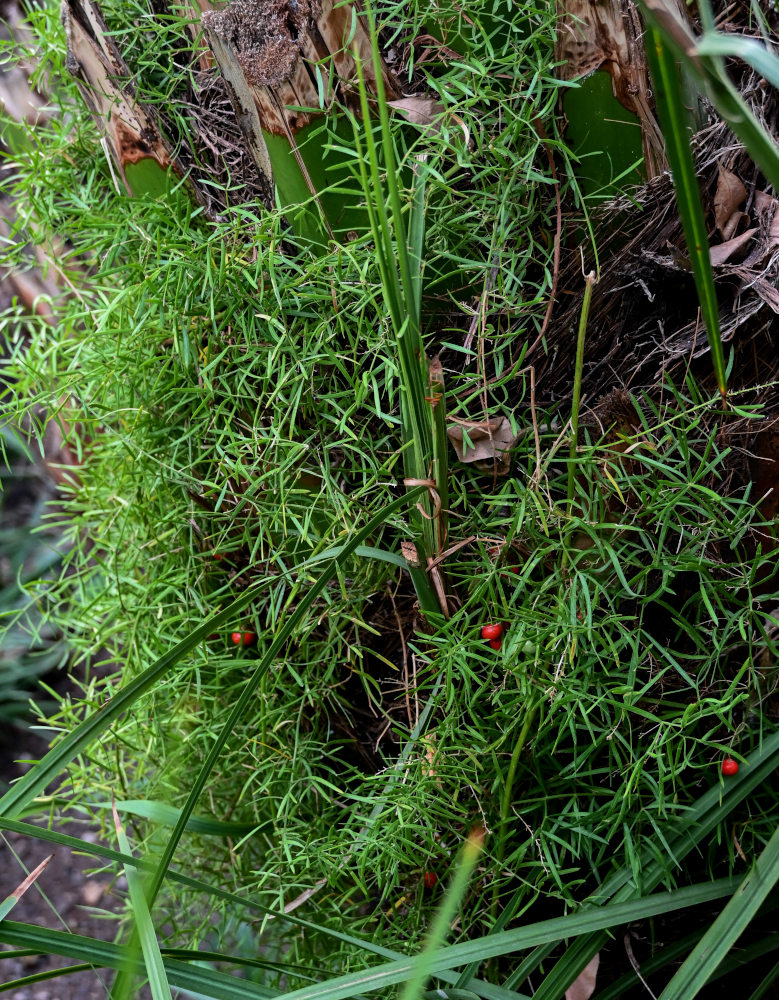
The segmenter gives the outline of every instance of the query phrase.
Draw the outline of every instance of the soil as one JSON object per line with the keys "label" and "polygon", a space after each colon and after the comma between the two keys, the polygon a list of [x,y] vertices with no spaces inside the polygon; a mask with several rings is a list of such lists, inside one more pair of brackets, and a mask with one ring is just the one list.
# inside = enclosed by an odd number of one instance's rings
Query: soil
{"label": "soil", "polygon": [[[0,842],[0,897],[5,897],[36,867],[51,853],[52,859],[37,881],[13,908],[7,919],[110,941],[114,940],[118,924],[115,915],[122,910],[126,881],[122,875],[114,884],[109,873],[88,874],[96,867],[94,860],[65,848],[22,835],[3,833]],[[111,973],[104,969],[94,969],[36,983],[8,992],[14,1000],[103,1000],[108,995]],[[48,744],[34,732],[18,730],[14,747],[6,745],[0,751],[0,781],[9,781],[25,772],[27,765],[15,761],[37,760],[45,753]],[[72,960],[53,955],[32,955],[22,958],[5,959],[0,966],[0,981],[7,983],[22,977],[45,974],[74,964]],[[96,838],[79,823],[71,822],[59,827],[60,832],[88,841]],[[149,995],[143,990],[137,997]],[[12,949],[0,944],[2,950]]]}
{"label": "soil", "polygon": [[[89,873],[98,866],[93,859],[29,836],[0,831],[0,900],[5,898],[51,853],[52,859],[37,881],[21,898],[9,915],[8,920],[114,941],[118,926],[116,915],[122,911],[126,882],[122,875],[115,882],[109,872]],[[3,527],[7,529],[33,522],[42,503],[56,497],[56,483],[43,462],[38,462],[30,475],[26,470],[16,468],[17,477],[4,477],[4,490],[0,507]],[[109,970],[94,969],[45,980],[4,993],[15,1000],[94,1000],[108,996]],[[46,753],[49,744],[43,735],[29,728],[34,720],[21,717],[16,725],[8,724],[0,732],[0,792]],[[0,962],[0,984],[35,975],[44,975],[73,964],[71,960],[48,954],[7,959]],[[56,827],[61,832],[92,843],[96,840],[95,834],[76,821]],[[46,675],[46,683],[62,696],[72,684],[64,669]],[[51,457],[61,461],[64,455],[51,438]],[[0,286],[0,306],[7,289]],[[142,998],[149,994],[142,990],[135,995]],[[0,944],[0,951],[13,949]]]}

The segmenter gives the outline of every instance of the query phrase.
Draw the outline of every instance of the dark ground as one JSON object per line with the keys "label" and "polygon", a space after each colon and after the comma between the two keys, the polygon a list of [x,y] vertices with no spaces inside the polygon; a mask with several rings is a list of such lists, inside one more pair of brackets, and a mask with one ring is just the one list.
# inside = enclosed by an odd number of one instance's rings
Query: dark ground
{"label": "dark ground", "polygon": [[[29,836],[0,832],[0,901],[10,894],[50,853],[55,856],[37,880],[11,911],[7,919],[114,941],[118,925],[114,914],[120,912],[126,883],[123,875],[114,883],[109,871],[89,876],[88,871],[100,867],[90,858]],[[73,964],[71,960],[50,955],[0,960],[0,994],[19,1000],[96,1000],[108,996],[107,970],[90,970],[3,991],[1,987],[19,978],[41,974]],[[32,469],[16,467],[1,477],[0,520],[3,529],[21,528],[36,523],[42,503],[56,498],[56,483],[45,463],[39,461]],[[34,722],[32,714],[20,717],[15,724],[7,720],[0,726],[0,793],[34,761],[42,758],[49,745],[43,734],[29,728]],[[46,675],[46,683],[62,695],[69,687],[67,659],[65,666]],[[88,841],[97,839],[94,833],[76,821],[56,827],[61,832]],[[6,554],[0,548],[0,585],[8,584],[11,575]],[[0,648],[0,671],[5,660],[19,651]],[[27,689],[31,696],[36,692],[32,678]],[[63,457],[51,440],[56,460]],[[51,636],[49,641],[61,643],[61,637]],[[140,998],[148,996],[146,989],[136,994]]]}
{"label": "dark ground", "polygon": [[[91,875],[87,872],[96,867],[94,859],[77,855],[68,849],[21,835],[2,833],[0,837],[0,898],[4,898],[36,867],[52,852],[54,857],[35,884],[11,911],[8,919],[113,941],[118,922],[110,916],[122,907],[121,896],[126,885],[123,875],[114,887],[109,873]],[[5,994],[16,1000],[103,1000],[109,993],[107,971],[96,969],[16,988]],[[26,766],[13,760],[39,759],[46,750],[46,743],[36,733],[19,731],[0,751],[0,780],[5,782],[25,772]],[[72,964],[71,960],[48,955],[5,960],[0,965],[0,983],[4,984],[25,976],[43,973]],[[91,834],[78,823],[68,823],[60,828],[61,832],[88,840]]]}

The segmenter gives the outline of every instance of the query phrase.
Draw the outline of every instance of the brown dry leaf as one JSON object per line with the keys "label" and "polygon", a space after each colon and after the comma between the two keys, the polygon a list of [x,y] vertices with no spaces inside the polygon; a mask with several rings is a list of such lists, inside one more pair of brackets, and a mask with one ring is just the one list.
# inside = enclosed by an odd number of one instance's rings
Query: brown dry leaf
{"label": "brown dry leaf", "polygon": [[768,241],[767,252],[772,252],[779,244],[779,201],[764,191],[755,191],[755,209],[764,227],[764,231]]}
{"label": "brown dry leaf", "polygon": [[751,221],[750,216],[746,213],[741,211],[737,211],[733,213],[722,231],[722,236],[724,241],[731,239],[737,232],[742,223],[747,227]]}
{"label": "brown dry leaf", "polygon": [[747,245],[758,231],[758,228],[752,228],[741,234],[741,235],[716,246],[710,247],[710,256],[711,262],[714,266],[723,264],[730,260],[736,253]]}
{"label": "brown dry leaf", "polygon": [[768,233],[771,245],[771,249],[779,245],[779,203],[775,202],[774,212],[772,218],[768,231]]}
{"label": "brown dry leaf", "polygon": [[[458,459],[464,463],[476,463],[479,468],[502,475],[508,474],[510,466],[508,454],[519,438],[512,430],[510,421],[504,415],[490,420],[478,422],[451,418],[447,426],[447,434],[456,452]],[[466,433],[468,440],[466,444]]]}
{"label": "brown dry leaf", "polygon": [[746,189],[737,176],[727,169],[720,167],[716,193],[714,199],[715,224],[725,240],[732,234],[732,229],[726,236],[726,229],[731,218],[738,208],[744,201],[746,197]]}
{"label": "brown dry leaf", "polygon": [[292,900],[284,905],[284,913],[289,914],[302,905],[315,895],[323,887],[328,884],[326,879],[320,879],[310,888],[305,890]]}
{"label": "brown dry leaf", "polygon": [[[9,900],[13,899],[15,904],[28,890],[32,886],[54,857],[54,854],[50,854],[31,872],[27,876],[9,895],[3,903],[7,904]],[[12,907],[8,906],[6,912]]]}
{"label": "brown dry leaf", "polygon": [[599,965],[599,954],[596,954],[577,978],[566,991],[565,996],[565,1000],[589,1000],[595,990],[597,973]]}
{"label": "brown dry leaf", "polygon": [[444,105],[432,98],[414,97],[409,97],[388,102],[388,106],[401,112],[409,122],[419,125],[440,127],[436,119],[445,109]]}

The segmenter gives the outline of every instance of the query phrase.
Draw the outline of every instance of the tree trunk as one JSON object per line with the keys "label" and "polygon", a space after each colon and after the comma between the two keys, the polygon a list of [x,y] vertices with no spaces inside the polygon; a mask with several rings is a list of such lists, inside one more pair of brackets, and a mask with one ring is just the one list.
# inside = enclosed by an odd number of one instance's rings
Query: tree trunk
{"label": "tree trunk", "polygon": [[[196,169],[206,149],[239,143],[244,160],[251,162],[253,177],[243,179],[259,191],[267,207],[274,207],[277,196],[294,228],[312,238],[348,233],[356,218],[342,197],[328,198],[326,190],[333,182],[332,170],[326,178],[323,164],[328,154],[315,129],[335,99],[357,115],[356,59],[360,59],[367,88],[375,93],[374,65],[367,27],[356,6],[335,5],[329,0],[315,6],[292,0],[239,0],[214,8],[205,0],[183,6],[192,16],[191,31],[203,46],[189,117],[191,140],[184,140],[169,114],[143,101],[131,71],[111,35],[95,0],[64,0],[64,11],[70,67],[104,137],[107,150],[128,193],[152,190],[168,170],[186,179],[192,194],[213,219],[222,206],[214,192],[213,177]],[[228,114],[222,98],[222,122],[211,113],[214,89],[220,89],[228,96],[233,115]],[[157,15],[180,15],[183,5],[172,0],[156,0]],[[380,68],[387,97],[397,97],[398,85],[383,61]],[[147,168],[142,176],[137,168],[141,163]]]}

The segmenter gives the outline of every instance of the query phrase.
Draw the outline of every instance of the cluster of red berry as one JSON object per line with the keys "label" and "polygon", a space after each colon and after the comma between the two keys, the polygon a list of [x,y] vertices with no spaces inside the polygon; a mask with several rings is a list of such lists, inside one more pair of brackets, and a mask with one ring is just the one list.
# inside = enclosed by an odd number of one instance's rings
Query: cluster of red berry
{"label": "cluster of red berry", "polygon": [[[241,632],[237,631],[231,633],[230,637],[233,644],[243,648],[248,647],[254,644],[257,638],[255,633],[248,631]],[[222,562],[223,556],[214,551],[213,556],[214,560]],[[214,635],[209,638],[215,638]]]}
{"label": "cluster of red berry", "polygon": [[488,642],[491,648],[495,650],[500,650],[502,643],[503,627],[499,622],[482,626],[481,631],[481,638]]}

